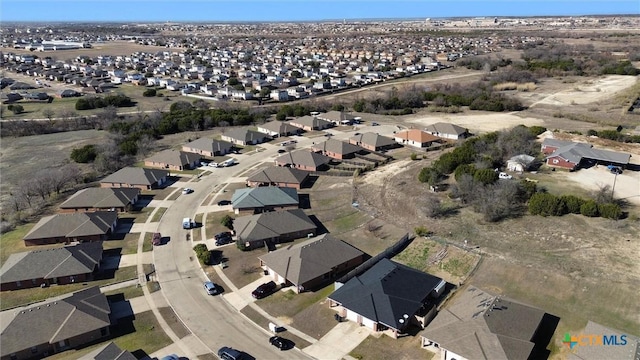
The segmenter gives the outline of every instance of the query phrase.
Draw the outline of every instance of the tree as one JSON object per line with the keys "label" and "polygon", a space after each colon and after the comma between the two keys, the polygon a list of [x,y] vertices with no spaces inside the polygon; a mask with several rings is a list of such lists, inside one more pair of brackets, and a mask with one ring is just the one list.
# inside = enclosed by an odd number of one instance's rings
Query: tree
{"label": "tree", "polygon": [[22,105],[16,104],[12,104],[7,108],[15,114],[21,114],[23,111],[24,113],[24,108]]}
{"label": "tree", "polygon": [[46,119],[47,118],[50,122],[55,114],[55,112],[51,109],[44,109],[42,112]]}
{"label": "tree", "polygon": [[262,87],[259,93],[261,98],[268,98],[270,95],[271,89],[268,87]]}
{"label": "tree", "polygon": [[228,215],[225,215],[221,220],[221,224],[231,230],[233,230],[233,221],[234,219]]}
{"label": "tree", "polygon": [[89,163],[94,161],[98,154],[96,149],[94,145],[90,144],[80,148],[73,148],[70,156],[72,160],[78,163]]}
{"label": "tree", "polygon": [[498,179],[498,173],[491,169],[479,169],[474,172],[473,176],[474,180],[486,185],[495,183]]}
{"label": "tree", "polygon": [[143,96],[146,97],[155,97],[157,94],[157,90],[153,88],[148,88],[150,89],[146,89],[143,93]]}
{"label": "tree", "polygon": [[279,111],[276,115],[276,120],[281,121],[282,121],[286,120],[287,116],[286,117],[286,113],[280,112]]}
{"label": "tree", "polygon": [[530,198],[528,207],[529,211],[532,215],[551,216],[561,216],[564,212],[564,205],[560,199],[554,195],[547,193],[536,193]]}
{"label": "tree", "polygon": [[210,252],[205,244],[199,244],[195,246],[194,246],[193,250],[195,251],[197,257],[202,265],[206,265],[210,263],[211,257],[211,252]]}

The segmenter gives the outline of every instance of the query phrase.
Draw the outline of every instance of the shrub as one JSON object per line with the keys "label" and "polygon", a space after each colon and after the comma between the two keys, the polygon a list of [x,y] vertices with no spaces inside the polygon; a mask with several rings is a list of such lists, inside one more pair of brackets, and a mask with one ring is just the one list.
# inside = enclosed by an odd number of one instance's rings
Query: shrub
{"label": "shrub", "polygon": [[148,89],[143,92],[143,96],[146,97],[154,97],[158,94],[157,93],[156,89],[151,88],[149,89]]}
{"label": "shrub", "polygon": [[94,161],[97,156],[97,151],[94,145],[90,144],[80,148],[74,148],[72,151],[70,156],[72,160],[78,163],[89,163]]}
{"label": "shrub", "polygon": [[415,153],[411,153],[410,158],[412,160],[416,160],[418,159],[418,155]]}
{"label": "shrub", "polygon": [[423,226],[419,226],[414,228],[414,231],[417,236],[428,236],[432,233],[428,229]]}
{"label": "shrub", "polygon": [[596,130],[590,129],[587,132],[587,136],[597,136],[598,134],[598,132]]}
{"label": "shrub", "polygon": [[438,183],[443,177],[443,174],[436,169],[432,167],[426,167],[422,169],[418,175],[418,180],[423,183],[427,183],[430,185],[434,185]]}
{"label": "shrub", "polygon": [[585,216],[592,217],[596,217],[599,215],[597,203],[593,200],[588,200],[584,202],[580,208],[580,213]]}
{"label": "shrub", "polygon": [[194,246],[193,250],[195,251],[196,255],[202,265],[208,265],[211,259],[211,254],[206,245],[204,244],[199,244],[195,246]]}
{"label": "shrub", "polygon": [[454,177],[457,182],[462,176],[462,175],[467,174],[473,176],[476,171],[477,171],[476,167],[472,164],[462,164],[457,167],[454,172]]}
{"label": "shrub", "polygon": [[581,207],[585,202],[585,200],[576,196],[572,195],[564,195],[560,198],[563,203],[568,213],[576,214],[580,214],[581,212]]}
{"label": "shrub", "polygon": [[564,212],[564,207],[562,202],[559,198],[554,195],[547,193],[537,193],[530,197],[528,207],[529,211],[532,215],[551,216],[561,216]]}
{"label": "shrub", "polygon": [[498,173],[491,169],[480,169],[475,171],[473,175],[474,180],[486,185],[495,183],[498,179]]}
{"label": "shrub", "polygon": [[531,133],[535,136],[537,136],[547,131],[547,128],[541,126],[537,126],[533,125],[535,126],[531,126],[528,128]]}
{"label": "shrub", "polygon": [[225,215],[221,220],[221,224],[231,230],[233,230],[233,221],[234,219],[228,215]]}
{"label": "shrub", "polygon": [[23,112],[24,110],[23,106],[18,104],[12,104],[8,106],[9,107],[7,108],[15,114],[19,114]]}
{"label": "shrub", "polygon": [[612,219],[616,220],[621,218],[622,214],[622,211],[619,205],[614,203],[606,203],[604,204],[599,204],[597,209],[601,217]]}

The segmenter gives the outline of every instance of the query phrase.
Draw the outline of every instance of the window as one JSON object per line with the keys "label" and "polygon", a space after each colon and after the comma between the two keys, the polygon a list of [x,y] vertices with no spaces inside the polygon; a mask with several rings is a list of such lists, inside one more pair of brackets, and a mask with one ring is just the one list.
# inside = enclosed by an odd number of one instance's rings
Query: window
{"label": "window", "polygon": [[556,159],[553,159],[553,164],[557,164],[560,162]]}

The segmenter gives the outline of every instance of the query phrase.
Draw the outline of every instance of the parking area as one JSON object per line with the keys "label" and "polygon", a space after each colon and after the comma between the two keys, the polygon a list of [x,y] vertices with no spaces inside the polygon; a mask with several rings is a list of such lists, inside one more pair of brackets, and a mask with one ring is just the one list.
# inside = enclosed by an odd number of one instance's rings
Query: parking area
{"label": "parking area", "polygon": [[598,165],[593,167],[572,172],[568,172],[556,173],[559,175],[561,174],[569,180],[578,184],[585,189],[593,191],[597,191],[605,186],[609,186],[612,190],[615,199],[623,199],[636,206],[640,206],[640,171],[624,170],[621,174],[617,175],[613,173],[605,166]]}

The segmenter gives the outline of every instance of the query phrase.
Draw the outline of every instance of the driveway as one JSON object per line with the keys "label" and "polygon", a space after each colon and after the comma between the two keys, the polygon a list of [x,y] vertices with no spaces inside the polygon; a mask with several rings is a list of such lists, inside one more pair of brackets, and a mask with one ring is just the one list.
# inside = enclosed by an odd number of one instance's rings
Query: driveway
{"label": "driveway", "polygon": [[123,301],[119,301],[110,303],[111,312],[111,316],[116,319],[125,317],[151,310],[151,309],[145,297],[141,296],[137,297]]}
{"label": "driveway", "polygon": [[365,339],[372,333],[370,329],[360,326],[354,322],[350,321],[345,321],[338,324],[317,342],[303,349],[304,353],[317,359],[334,359],[339,360],[347,355]]}

